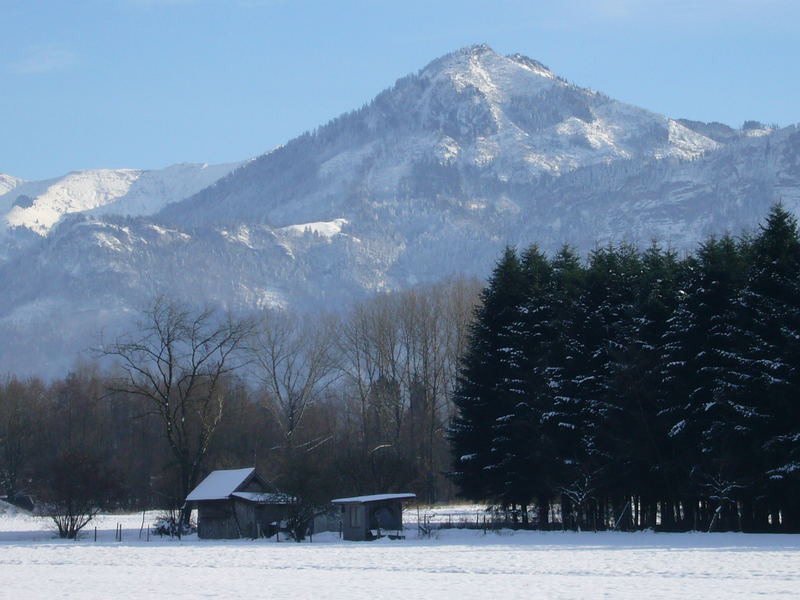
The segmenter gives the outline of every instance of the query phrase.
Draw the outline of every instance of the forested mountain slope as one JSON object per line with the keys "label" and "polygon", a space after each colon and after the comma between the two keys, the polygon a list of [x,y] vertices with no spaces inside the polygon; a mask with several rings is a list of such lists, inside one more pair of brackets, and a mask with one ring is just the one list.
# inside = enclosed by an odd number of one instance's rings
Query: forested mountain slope
{"label": "forested mountain slope", "polygon": [[[0,281],[11,282],[0,299],[0,339],[6,340],[0,361],[11,372],[40,372],[65,368],[103,325],[111,331],[155,295],[163,293],[198,304],[209,303],[241,310],[278,306],[318,310],[336,308],[374,291],[399,289],[459,272],[485,277],[504,245],[537,242],[547,251],[569,242],[583,252],[605,241],[627,239],[648,244],[652,239],[688,249],[709,233],[753,227],[776,199],[794,211],[800,198],[800,134],[792,127],[776,131],[753,124],[739,131],[717,124],[677,121],[568,83],[534,60],[518,55],[503,57],[485,46],[474,46],[437,59],[416,74],[405,77],[366,105],[244,164],[191,197],[169,196],[155,185],[144,188],[141,196],[65,217],[51,227],[26,226],[24,243],[17,241],[0,267]],[[7,178],[1,185],[15,188],[0,198],[14,196],[26,184]]]}

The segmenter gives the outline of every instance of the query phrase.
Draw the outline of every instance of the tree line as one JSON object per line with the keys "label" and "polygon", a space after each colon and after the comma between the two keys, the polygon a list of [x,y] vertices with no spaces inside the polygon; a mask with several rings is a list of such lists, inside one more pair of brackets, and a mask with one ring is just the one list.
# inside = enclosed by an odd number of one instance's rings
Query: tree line
{"label": "tree line", "polygon": [[[102,509],[180,508],[188,491],[210,470],[254,465],[280,490],[321,506],[333,496],[411,490],[424,502],[450,501],[460,496],[510,509],[522,524],[541,527],[600,528],[724,529],[798,531],[800,418],[796,396],[800,345],[800,243],[795,220],[778,205],[753,236],[709,238],[685,258],[655,245],[643,251],[626,244],[595,249],[585,264],[568,246],[548,257],[534,246],[522,252],[506,249],[483,292],[478,281],[462,279],[374,297],[336,314],[301,315],[272,310],[241,318],[156,297],[125,335],[99,343],[93,358],[52,382],[7,376],[0,381],[0,492],[19,502],[29,495],[39,503],[71,514]],[[81,524],[67,520],[57,526],[68,532]]]}
{"label": "tree line", "polygon": [[779,205],[772,208],[763,225],[751,235],[735,239],[728,236],[707,238],[691,255],[683,257],[655,245],[643,250],[625,244],[596,248],[584,264],[568,246],[548,257],[535,246],[520,252],[508,247],[498,262],[481,297],[453,399],[458,411],[449,433],[454,455],[452,476],[463,496],[512,509],[522,525],[544,528],[784,531],[800,531],[800,239],[795,219]]}
{"label": "tree line", "polygon": [[445,432],[454,412],[451,398],[460,356],[464,349],[480,286],[476,280],[460,278],[403,292],[380,294],[336,314],[299,315],[286,311],[268,311],[240,318],[214,310],[199,310],[163,297],[155,299],[137,318],[126,335],[102,341],[89,359],[63,378],[47,382],[34,378],[22,380],[9,375],[0,380],[0,493],[19,502],[30,496],[40,505],[72,514],[85,503],[92,511],[180,507],[188,492],[212,469],[254,466],[280,491],[302,498],[305,506],[323,505],[336,496],[412,490],[425,502],[453,500],[455,488],[445,475],[450,458]]}

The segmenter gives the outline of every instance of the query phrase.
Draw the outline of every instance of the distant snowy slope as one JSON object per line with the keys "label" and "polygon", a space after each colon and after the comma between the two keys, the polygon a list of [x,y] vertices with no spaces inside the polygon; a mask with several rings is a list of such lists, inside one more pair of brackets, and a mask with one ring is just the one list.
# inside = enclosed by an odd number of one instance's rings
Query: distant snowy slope
{"label": "distant snowy slope", "polygon": [[8,185],[0,177],[0,224],[8,228],[25,228],[40,235],[46,235],[64,214],[93,211],[99,214],[111,213],[134,216],[153,214],[168,204],[190,196],[210,185],[243,163],[225,164],[226,165],[180,164],[159,170],[147,171],[129,169],[76,171],[59,178],[43,181],[22,182],[18,180]]}
{"label": "distant snowy slope", "polygon": [[15,188],[11,194],[5,194],[0,200],[4,200],[4,220],[7,227],[24,227],[44,236],[63,214],[86,211],[114,201],[128,193],[132,184],[141,175],[141,171],[127,169],[113,170],[76,171],[60,178],[44,181],[27,182]]}
{"label": "distant snowy slope", "polygon": [[132,216],[141,216],[154,214],[170,203],[186,198],[211,185],[247,162],[248,161],[216,165],[183,163],[174,165],[160,170],[143,171],[125,195],[120,197],[112,203],[102,205],[92,210],[93,214],[116,214]]}

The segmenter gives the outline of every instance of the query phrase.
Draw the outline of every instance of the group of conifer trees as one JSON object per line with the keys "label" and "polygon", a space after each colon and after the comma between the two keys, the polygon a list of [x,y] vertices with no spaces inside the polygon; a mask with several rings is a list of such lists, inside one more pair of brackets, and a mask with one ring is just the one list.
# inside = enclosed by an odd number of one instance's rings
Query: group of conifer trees
{"label": "group of conifer trees", "polygon": [[686,258],[655,246],[642,251],[626,244],[597,248],[585,264],[567,247],[549,257],[534,246],[521,253],[506,248],[484,290],[454,398],[459,413],[449,433],[454,456],[453,477],[465,497],[516,510],[522,524],[543,528],[786,531],[800,531],[800,239],[795,219],[780,206],[774,206],[760,229],[750,236],[709,238]]}

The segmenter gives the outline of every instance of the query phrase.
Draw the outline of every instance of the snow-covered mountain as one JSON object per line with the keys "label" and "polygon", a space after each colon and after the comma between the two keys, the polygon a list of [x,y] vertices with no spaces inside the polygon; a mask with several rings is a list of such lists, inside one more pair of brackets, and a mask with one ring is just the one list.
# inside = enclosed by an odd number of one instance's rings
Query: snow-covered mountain
{"label": "snow-covered mountain", "polygon": [[[584,251],[603,241],[626,239],[647,244],[653,239],[688,249],[706,234],[755,226],[771,203],[781,198],[789,208],[800,208],[800,134],[794,127],[773,131],[754,123],[739,131],[721,124],[674,120],[570,84],[534,60],[517,55],[503,57],[485,46],[474,46],[437,59],[416,74],[404,78],[363,107],[244,164],[222,166],[203,182],[200,167],[181,165],[156,172],[115,171],[73,175],[106,182],[92,195],[49,194],[50,187],[11,180],[0,202],[15,199],[3,213],[8,224],[29,232],[26,242],[0,266],[0,281],[13,282],[0,297],[0,339],[14,341],[0,357],[10,371],[41,372],[70,365],[76,350],[91,345],[91,335],[105,325],[112,331],[157,293],[241,310],[272,306],[337,307],[370,292],[404,287],[458,273],[485,276],[504,245],[537,242],[547,250],[569,242]],[[184,170],[198,176],[193,190],[181,176]]]}
{"label": "snow-covered mountain", "polygon": [[0,229],[24,228],[41,236],[45,236],[64,214],[91,211],[95,214],[124,214],[134,216],[154,214],[169,204],[193,195],[243,164],[235,163],[219,165],[197,164],[180,164],[157,170],[110,169],[75,171],[58,178],[41,181],[25,181],[0,173]]}
{"label": "snow-covered mountain", "polygon": [[721,144],[671,119],[567,83],[538,62],[518,55],[503,57],[485,46],[474,46],[435,60],[417,74],[405,77],[361,109],[348,114],[261,157],[207,191],[165,212],[165,216],[189,220],[193,224],[249,219],[272,224],[289,224],[300,218],[309,221],[341,217],[360,197],[372,202],[376,194],[391,200],[411,184],[418,185],[425,169],[476,172],[502,182],[529,183],[543,174],[559,174],[581,167],[626,159],[695,158]]}

